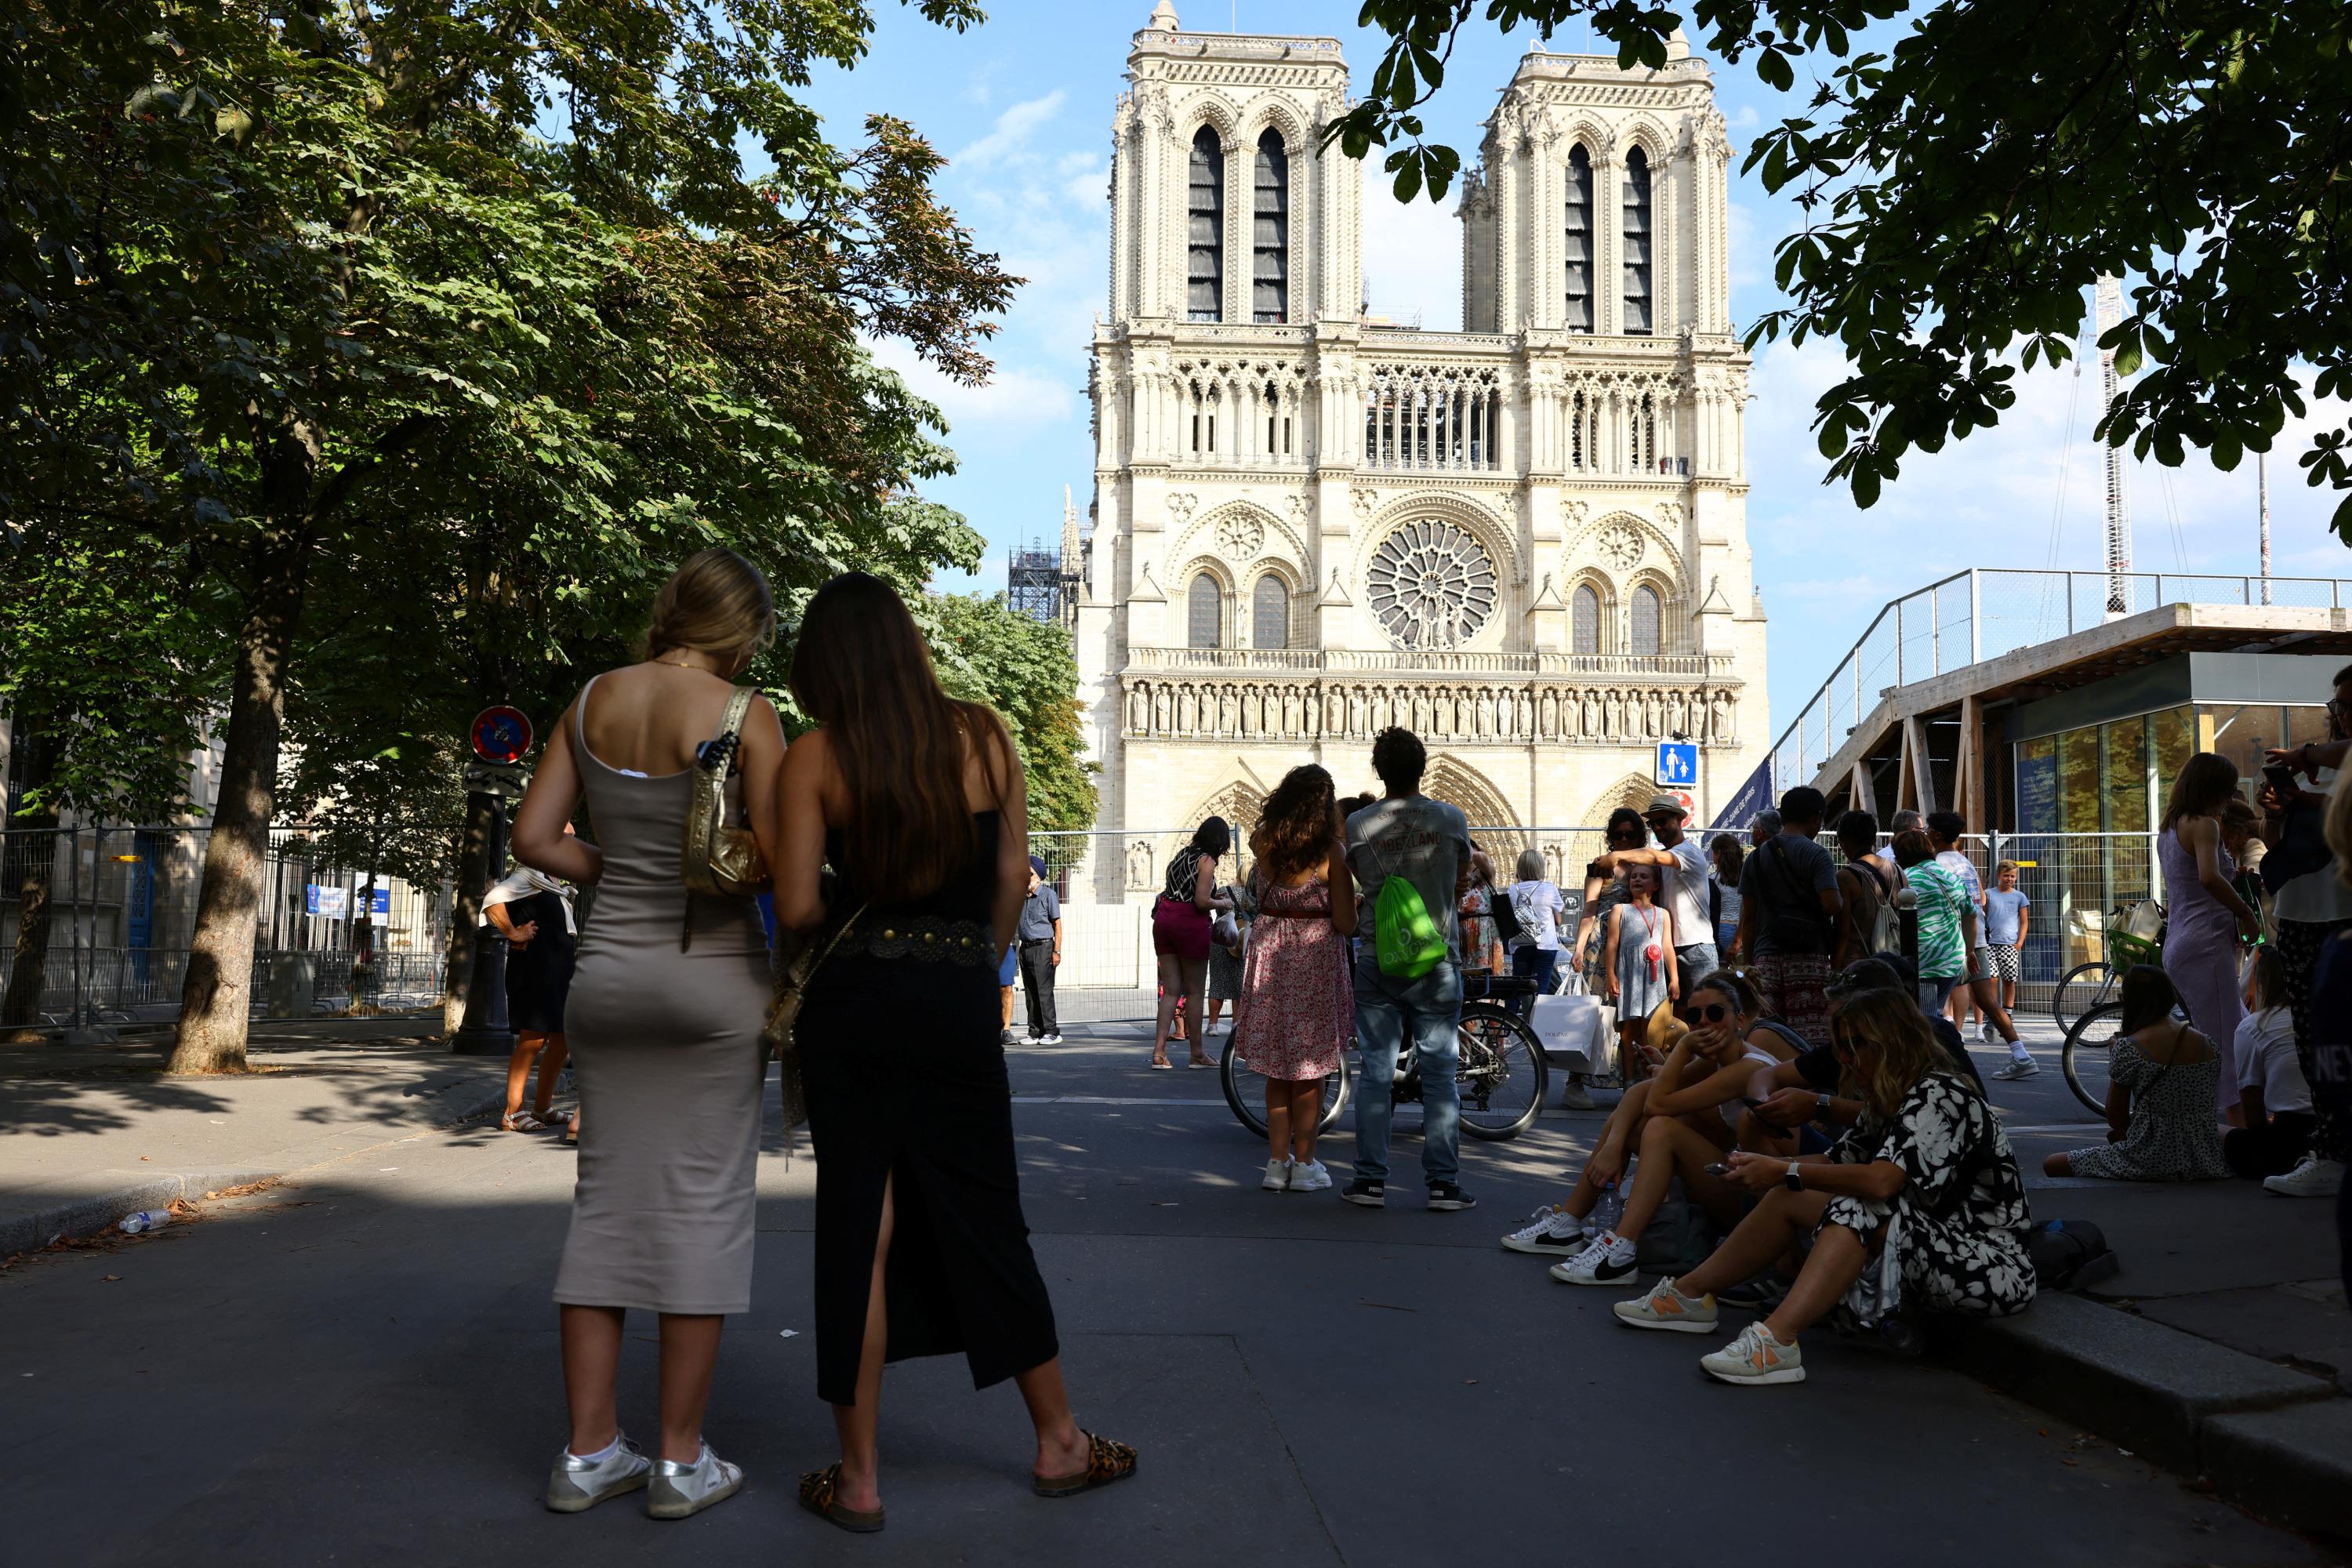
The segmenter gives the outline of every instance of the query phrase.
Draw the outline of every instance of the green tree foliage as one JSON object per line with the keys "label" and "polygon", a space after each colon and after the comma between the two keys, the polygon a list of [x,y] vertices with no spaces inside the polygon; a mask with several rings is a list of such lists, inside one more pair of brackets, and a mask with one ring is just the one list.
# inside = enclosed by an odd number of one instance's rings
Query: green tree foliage
{"label": "green tree foliage", "polygon": [[[1819,400],[1817,426],[1831,470],[1868,507],[1913,447],[1930,451],[1996,421],[2013,402],[2016,369],[2068,358],[2084,325],[2086,288],[2104,273],[2128,279],[2126,316],[2098,340],[2136,380],[2102,418],[2100,437],[2175,467],[2193,446],[2230,470],[2247,450],[2267,451],[2288,414],[2305,414],[2305,381],[2319,397],[2352,396],[2352,10],[2337,0],[2086,0],[2057,5],[2018,0],[1694,0],[1689,12],[1711,49],[1786,91],[1813,50],[1839,60],[1798,111],[1759,135],[1745,160],[1770,191],[1793,190],[1806,222],[1779,245],[1778,281],[1792,302],[1753,323],[1748,340],[1834,338],[1852,371]],[[1387,159],[1400,197],[1441,196],[1459,167],[1458,153],[1426,142],[1415,110],[1441,83],[1453,43],[1475,15],[1507,31],[1525,23],[1548,38],[1561,23],[1585,16],[1627,66],[1662,67],[1678,12],[1621,0],[1367,0],[1362,20],[1391,38],[1367,96],[1329,132],[1352,156],[1399,142]],[[2322,429],[2300,459],[2311,484],[2352,492],[2352,428]],[[1896,16],[1912,19],[1891,50],[1854,53],[1856,33]],[[2352,543],[2352,493],[2335,510],[2335,530]]]}
{"label": "green tree foliage", "polygon": [[[860,145],[836,148],[795,94],[817,62],[855,65],[873,22],[857,0],[394,1],[35,0],[16,9],[0,94],[0,268],[1,494],[32,552],[58,551],[99,525],[149,537],[198,574],[186,595],[226,632],[225,752],[174,1065],[192,1071],[239,1068],[263,848],[290,738],[320,802],[405,775],[415,737],[453,735],[475,706],[511,695],[549,719],[593,659],[619,653],[667,568],[705,542],[729,542],[771,568],[790,598],[853,560],[912,584],[939,564],[974,564],[979,542],[952,514],[911,500],[913,483],[950,466],[934,412],[863,352],[861,336],[896,335],[958,380],[986,375],[985,342],[1013,283],[931,196],[939,157],[902,121],[869,118]],[[977,17],[968,0],[920,0],[925,16],[958,28]],[[372,726],[336,714],[368,690]]]}
{"label": "green tree foliage", "polygon": [[1083,760],[1085,742],[1076,695],[1077,670],[1070,638],[1065,629],[1014,612],[1003,595],[938,595],[930,600],[934,643],[943,681],[955,697],[988,702],[1007,720],[1027,774],[1030,826],[1036,831],[1078,831],[1093,826],[1098,805],[1095,778],[1099,766]]}

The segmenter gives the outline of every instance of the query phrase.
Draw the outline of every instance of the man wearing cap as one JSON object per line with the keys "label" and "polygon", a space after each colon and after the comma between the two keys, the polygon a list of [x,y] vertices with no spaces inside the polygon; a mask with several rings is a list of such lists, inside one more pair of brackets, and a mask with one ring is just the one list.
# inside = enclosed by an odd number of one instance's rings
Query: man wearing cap
{"label": "man wearing cap", "polygon": [[1686,809],[1677,795],[1662,792],[1654,795],[1643,814],[1660,847],[1612,851],[1599,858],[1604,872],[1624,865],[1643,864],[1658,868],[1662,884],[1656,901],[1669,910],[1675,933],[1701,939],[1675,948],[1684,993],[1720,963],[1714,942],[1706,859],[1696,841],[1684,835]]}
{"label": "man wearing cap", "polygon": [[1055,971],[1062,960],[1062,919],[1057,895],[1043,879],[1047,868],[1042,858],[1033,855],[1027,892],[1015,927],[1021,968],[1027,997],[1029,1044],[1052,1046],[1061,1044],[1055,1011]]}

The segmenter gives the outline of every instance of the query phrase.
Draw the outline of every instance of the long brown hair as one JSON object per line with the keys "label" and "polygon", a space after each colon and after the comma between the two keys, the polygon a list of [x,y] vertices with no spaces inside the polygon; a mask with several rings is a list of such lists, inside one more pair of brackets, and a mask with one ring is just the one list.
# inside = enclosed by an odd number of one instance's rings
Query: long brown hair
{"label": "long brown hair", "polygon": [[673,649],[701,652],[731,663],[732,668],[720,671],[730,679],[773,641],[776,618],[770,587],[761,571],[744,556],[725,548],[709,548],[694,554],[677,568],[656,595],[646,637],[646,658],[652,658]]}
{"label": "long brown hair", "polygon": [[964,737],[968,734],[992,780],[999,777],[1011,746],[1001,720],[986,705],[954,700],[942,689],[912,615],[889,584],[870,574],[851,572],[833,578],[809,601],[793,650],[786,681],[803,711],[824,726],[852,805],[853,816],[842,829],[848,863],[863,893],[879,903],[905,903],[931,895],[964,866],[975,848],[975,833],[964,790]]}
{"label": "long brown hair", "polygon": [[[1953,1073],[1951,1062],[1935,1037],[1927,1019],[1915,1000],[1896,991],[1874,990],[1856,994],[1832,1016],[1832,1037],[1841,1068],[1842,1093],[1858,1100],[1882,1122],[1895,1118],[1911,1089],[1930,1072]],[[1853,1058],[1853,1047],[1865,1043],[1874,1049],[1876,1059],[1865,1073]]]}
{"label": "long brown hair", "polygon": [[1264,804],[1255,838],[1260,869],[1269,882],[1278,882],[1327,863],[1333,835],[1332,821],[1335,786],[1329,773],[1318,764],[1297,765],[1286,774]]}
{"label": "long brown hair", "polygon": [[2226,757],[2211,752],[2198,752],[2188,760],[2174,781],[2159,828],[2171,829],[2186,816],[2213,815],[2237,789],[2241,774],[2235,763]]}

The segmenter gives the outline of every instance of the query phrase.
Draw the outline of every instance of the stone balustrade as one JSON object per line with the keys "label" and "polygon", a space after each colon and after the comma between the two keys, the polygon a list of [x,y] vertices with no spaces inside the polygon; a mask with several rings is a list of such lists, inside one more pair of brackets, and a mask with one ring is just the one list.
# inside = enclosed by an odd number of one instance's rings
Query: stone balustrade
{"label": "stone balustrade", "polygon": [[1643,681],[1381,679],[1355,678],[1260,678],[1238,672],[1227,675],[1133,673],[1121,677],[1123,734],[1133,739],[1310,741],[1368,741],[1387,726],[1404,725],[1427,740],[1457,743],[1638,745],[1679,736],[1722,747],[1736,744],[1737,690],[1731,686]]}

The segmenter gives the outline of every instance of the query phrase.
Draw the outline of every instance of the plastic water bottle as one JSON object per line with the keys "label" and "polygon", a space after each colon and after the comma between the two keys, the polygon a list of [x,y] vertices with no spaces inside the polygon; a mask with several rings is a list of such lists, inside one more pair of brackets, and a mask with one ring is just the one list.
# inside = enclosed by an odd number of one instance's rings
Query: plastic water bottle
{"label": "plastic water bottle", "polygon": [[125,1216],[119,1222],[119,1229],[126,1234],[136,1235],[159,1229],[168,1223],[170,1215],[165,1212],[142,1210]]}
{"label": "plastic water bottle", "polygon": [[1603,1186],[1592,1214],[1592,1220],[1601,1231],[1614,1233],[1624,1209],[1624,1199],[1613,1179]]}

